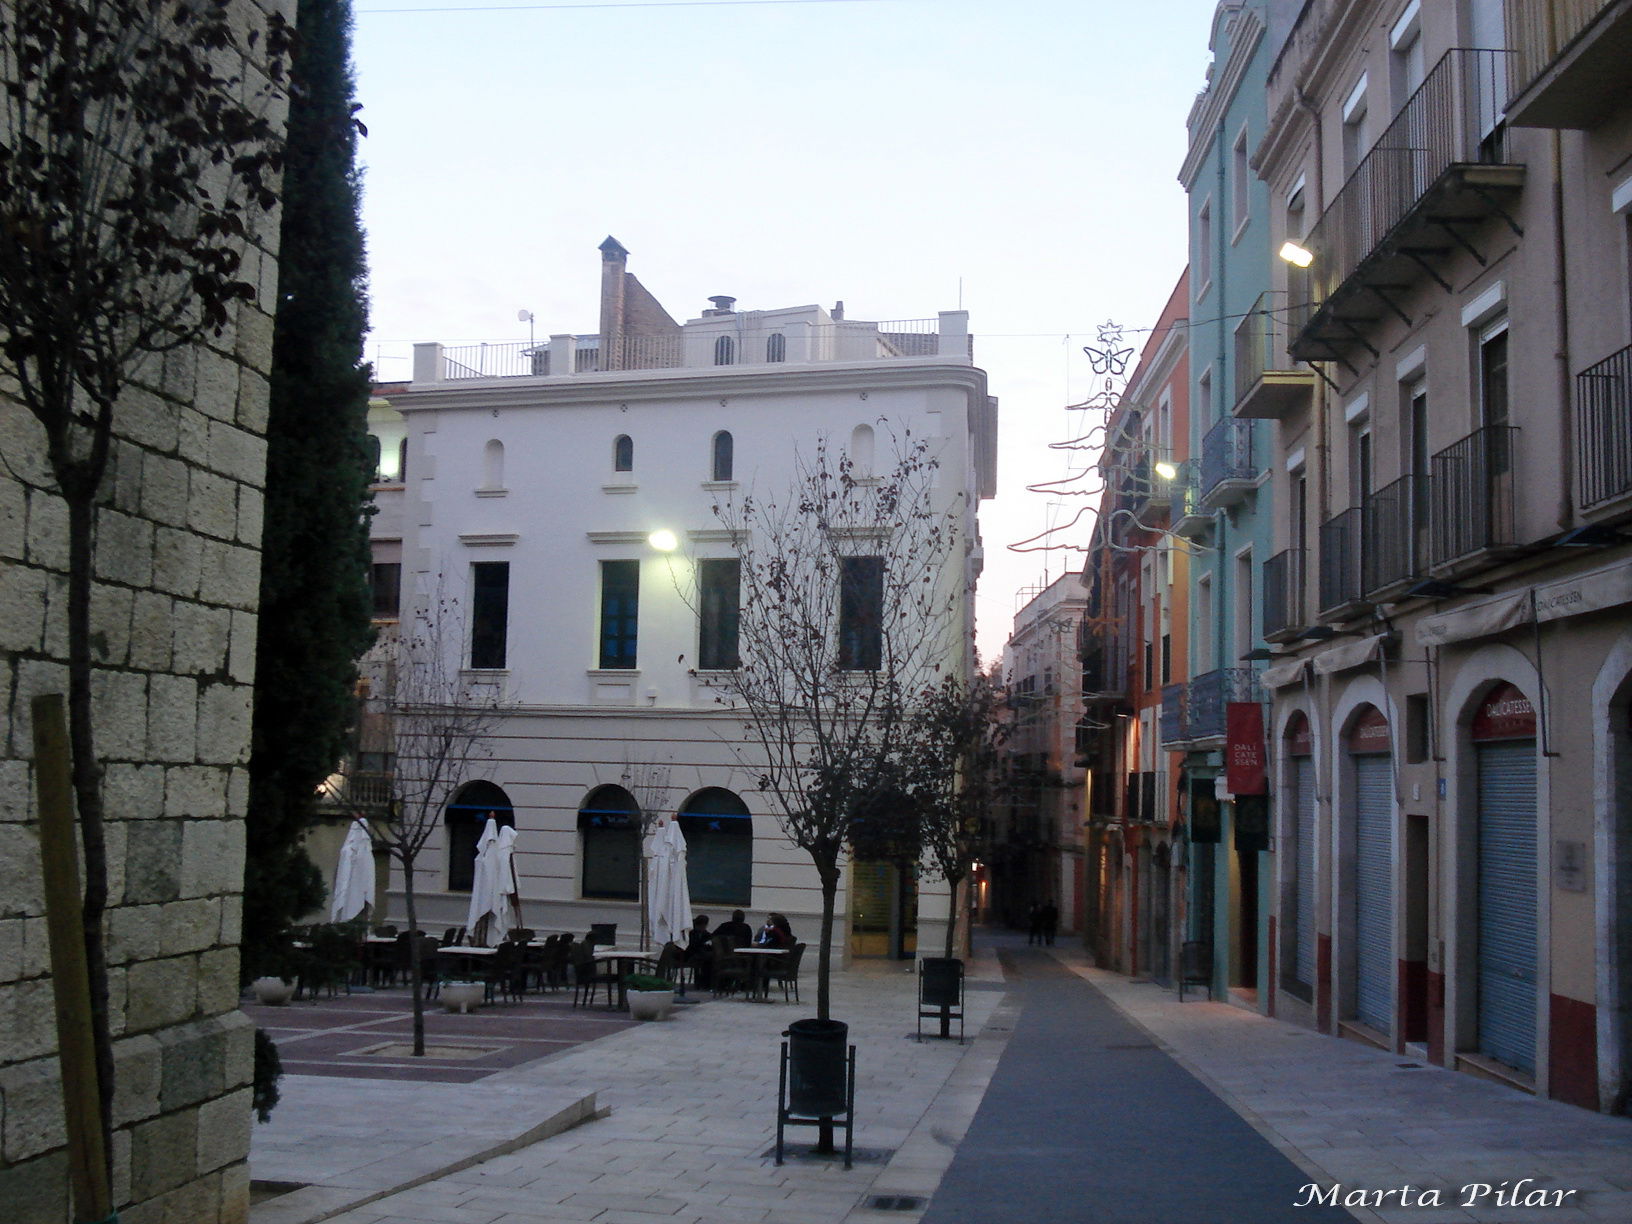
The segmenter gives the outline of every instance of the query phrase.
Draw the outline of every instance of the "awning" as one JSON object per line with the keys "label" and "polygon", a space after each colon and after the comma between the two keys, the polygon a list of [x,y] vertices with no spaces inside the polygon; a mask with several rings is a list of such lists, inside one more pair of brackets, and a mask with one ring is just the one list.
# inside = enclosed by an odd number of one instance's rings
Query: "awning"
{"label": "awning", "polygon": [[1392,634],[1380,633],[1358,641],[1331,648],[1315,656],[1312,661],[1315,674],[1326,675],[1363,666],[1381,659],[1385,645],[1394,639]]}
{"label": "awning", "polygon": [[1268,688],[1277,688],[1300,682],[1309,663],[1307,659],[1295,659],[1268,667],[1261,672],[1258,678],[1261,684]]}
{"label": "awning", "polygon": [[1424,645],[1442,645],[1495,634],[1530,622],[1530,591],[1526,589],[1495,597],[1458,610],[1426,618],[1418,623],[1415,634],[1418,643]]}
{"label": "awning", "polygon": [[1612,567],[1593,571],[1538,587],[1536,591],[1536,618],[1543,622],[1612,608],[1632,602],[1632,564],[1623,563]]}

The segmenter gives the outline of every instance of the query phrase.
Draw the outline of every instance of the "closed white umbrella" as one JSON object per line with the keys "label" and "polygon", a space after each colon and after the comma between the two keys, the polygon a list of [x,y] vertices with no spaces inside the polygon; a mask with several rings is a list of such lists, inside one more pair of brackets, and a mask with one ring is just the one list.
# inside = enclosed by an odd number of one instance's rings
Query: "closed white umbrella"
{"label": "closed white umbrella", "polygon": [[514,892],[513,845],[516,835],[513,828],[499,826],[497,821],[489,815],[477,844],[473,875],[471,899],[466,924],[471,942],[480,946],[496,945],[515,924],[511,896]]}
{"label": "closed white umbrella", "polygon": [[691,924],[691,902],[687,877],[687,857],[685,840],[677,822],[665,819],[646,840],[649,924],[654,940],[659,947],[672,940],[676,941]]}
{"label": "closed white umbrella", "polygon": [[342,922],[351,919],[373,904],[375,897],[375,874],[371,839],[364,822],[359,818],[353,822],[339,854],[331,898],[331,921]]}

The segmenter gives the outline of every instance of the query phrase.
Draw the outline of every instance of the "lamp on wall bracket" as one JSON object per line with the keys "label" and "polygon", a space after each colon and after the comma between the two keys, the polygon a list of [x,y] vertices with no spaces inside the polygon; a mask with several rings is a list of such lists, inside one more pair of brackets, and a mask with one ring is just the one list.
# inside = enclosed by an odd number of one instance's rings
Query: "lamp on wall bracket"
{"label": "lamp on wall bracket", "polygon": [[1277,253],[1281,259],[1299,268],[1308,268],[1314,260],[1314,254],[1308,248],[1293,240],[1286,240]]}
{"label": "lamp on wall bracket", "polygon": [[1239,661],[1263,661],[1275,657],[1274,653],[1267,647],[1256,647],[1239,657]]}

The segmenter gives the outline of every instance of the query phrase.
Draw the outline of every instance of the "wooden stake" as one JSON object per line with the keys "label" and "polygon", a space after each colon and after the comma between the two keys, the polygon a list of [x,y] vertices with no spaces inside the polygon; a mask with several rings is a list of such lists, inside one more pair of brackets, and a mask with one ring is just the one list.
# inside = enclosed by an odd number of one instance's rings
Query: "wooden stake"
{"label": "wooden stake", "polygon": [[93,1041],[78,861],[65,700],[61,693],[33,697],[32,710],[42,869],[63,1092],[74,1219],[83,1222],[106,1221],[112,1214]]}

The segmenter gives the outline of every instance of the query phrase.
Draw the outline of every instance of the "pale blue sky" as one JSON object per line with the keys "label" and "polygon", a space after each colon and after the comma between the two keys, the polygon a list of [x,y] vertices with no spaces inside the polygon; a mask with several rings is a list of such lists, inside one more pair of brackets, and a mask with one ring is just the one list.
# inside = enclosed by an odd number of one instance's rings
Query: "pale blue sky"
{"label": "pale blue sky", "polygon": [[406,378],[412,340],[526,339],[518,308],[535,312],[538,333],[596,330],[600,241],[610,232],[631,250],[630,267],[677,318],[695,317],[711,294],[731,294],[745,310],[844,299],[850,318],[915,319],[958,306],[960,280],[980,363],[1001,403],[1000,496],[981,510],[988,562],[979,598],[981,651],[990,659],[1005,638],[1020,588],[1079,564],[1078,553],[1013,555],[1004,546],[1071,515],[1023,485],[1064,475],[1067,456],[1045,447],[1082,426],[1063,406],[1088,394],[1092,378],[1081,349],[1105,318],[1148,328],[1185,262],[1184,199],[1175,177],[1185,149],[1185,117],[1204,79],[1213,0],[1147,0],[1139,5],[1081,0],[877,0],[756,6],[671,4],[476,11],[504,0],[355,0],[358,90],[370,136],[362,143],[374,334],[368,347],[382,378]]}

